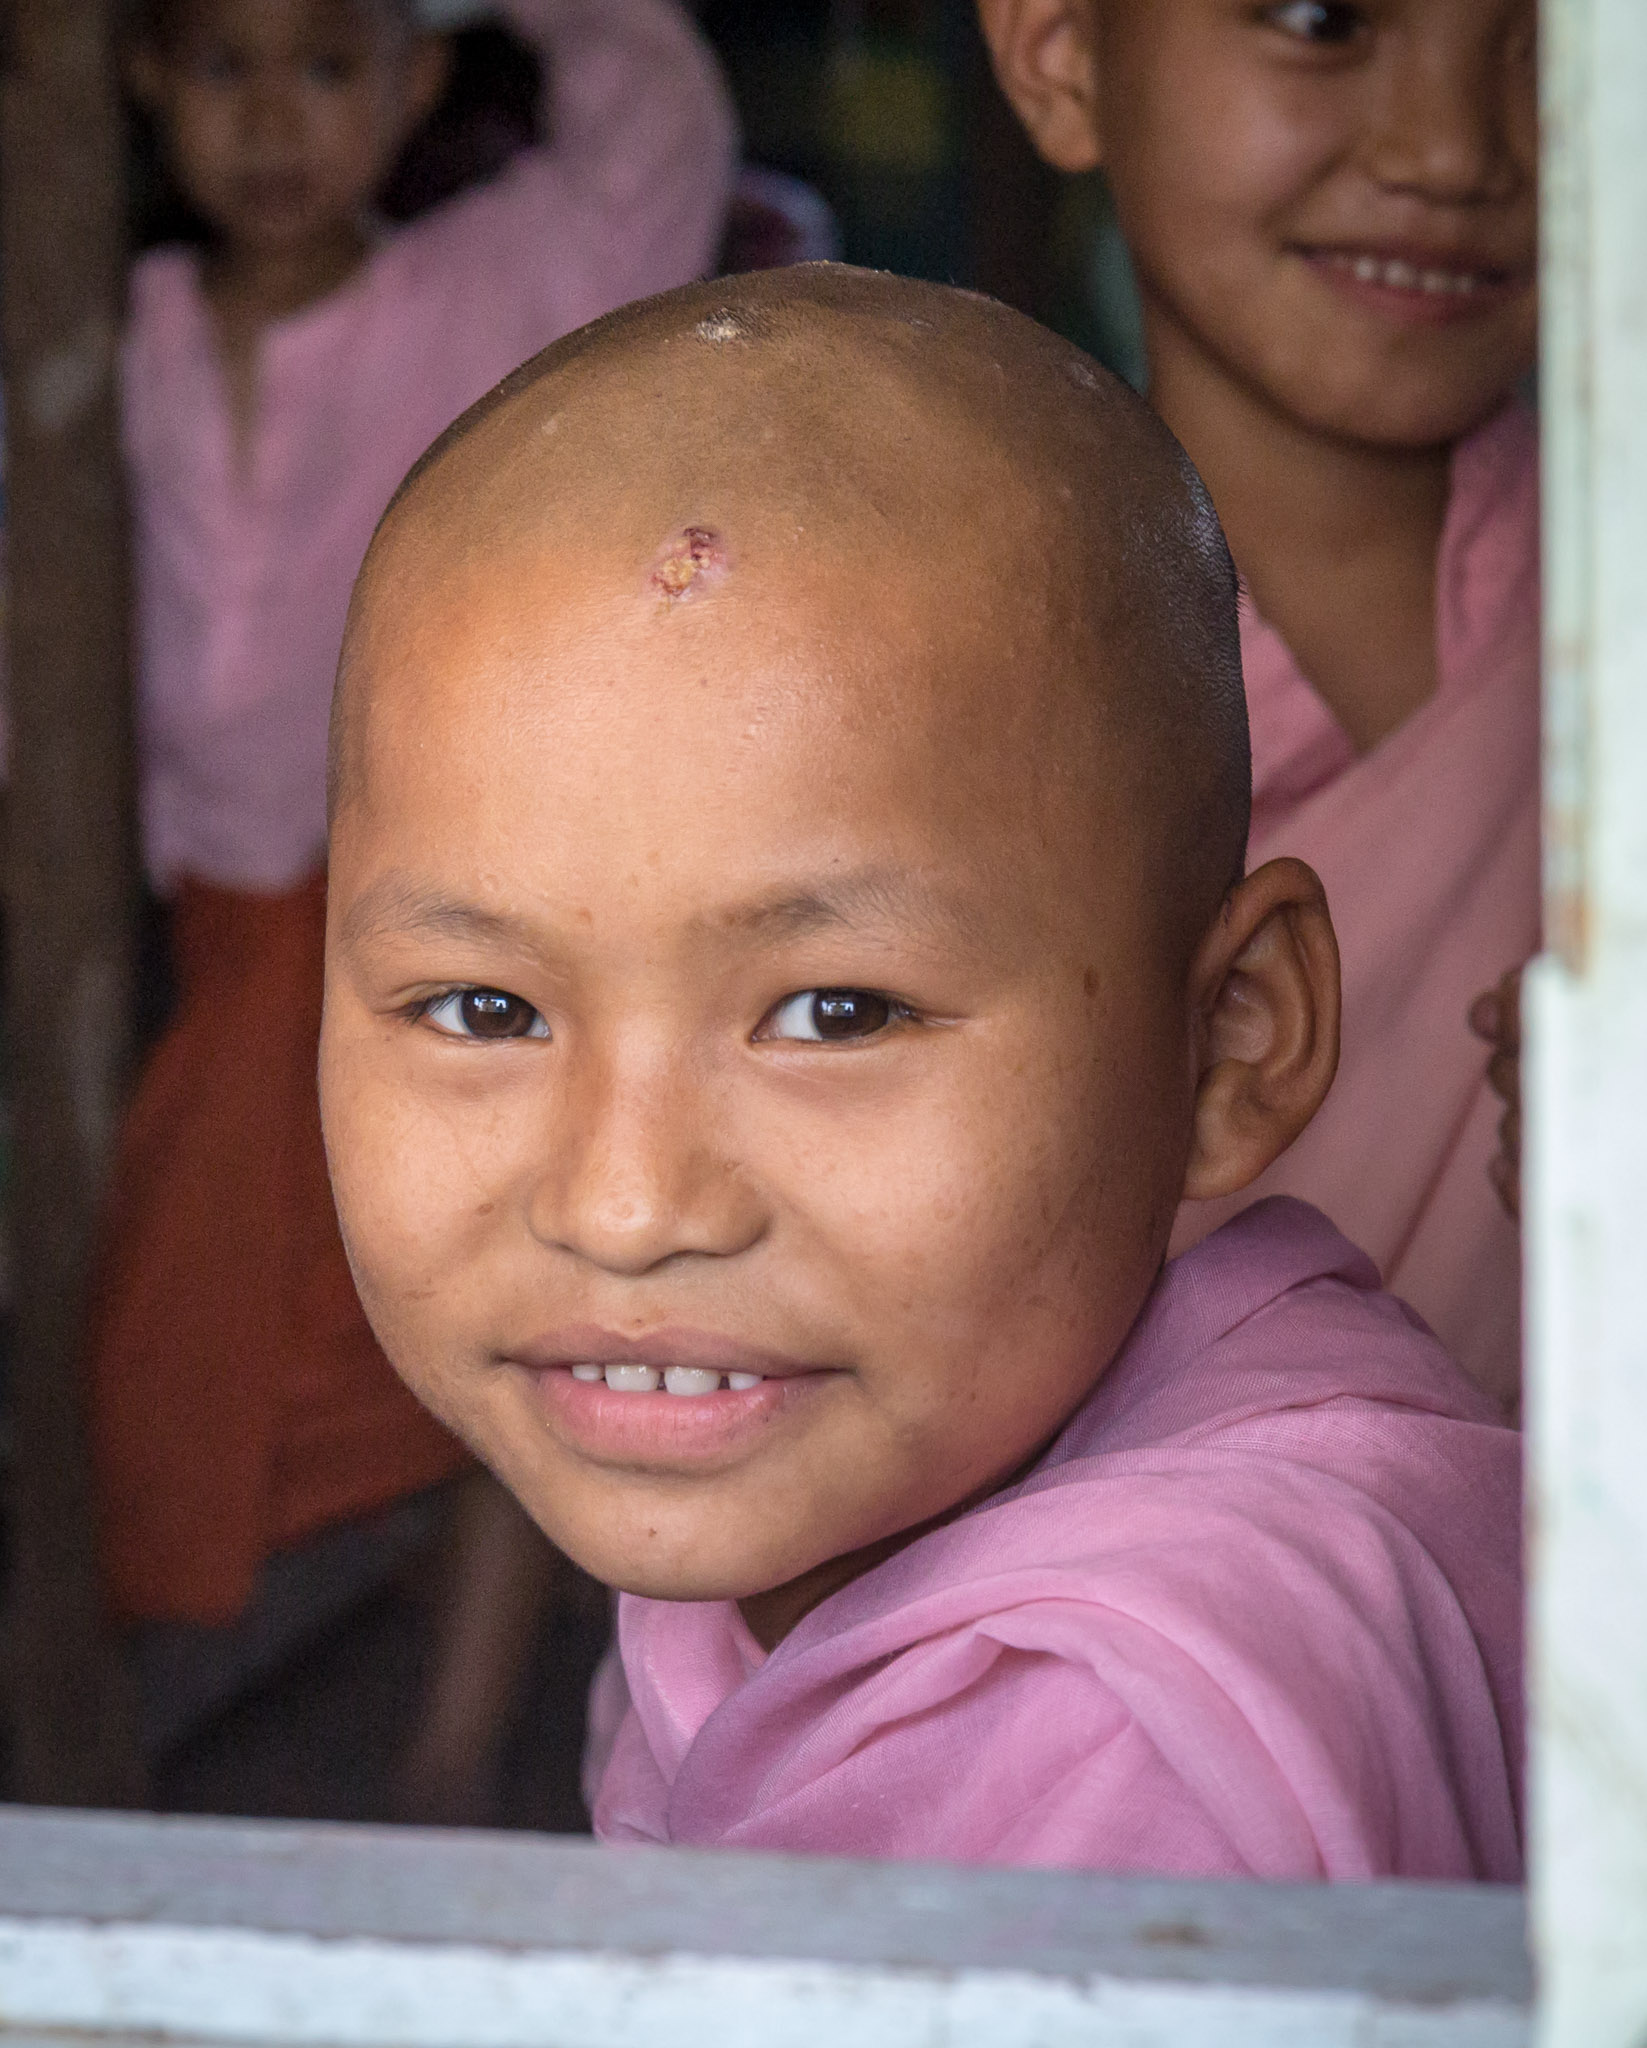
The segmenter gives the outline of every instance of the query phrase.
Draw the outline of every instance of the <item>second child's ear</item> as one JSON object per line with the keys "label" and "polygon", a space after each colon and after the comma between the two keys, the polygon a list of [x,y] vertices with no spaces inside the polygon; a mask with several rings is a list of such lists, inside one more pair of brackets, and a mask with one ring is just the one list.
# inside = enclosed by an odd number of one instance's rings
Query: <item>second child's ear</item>
{"label": "second child's ear", "polygon": [[1094,0],[979,0],[981,22],[999,82],[1043,159],[1068,173],[1089,170],[1101,163],[1102,139],[1098,117]]}

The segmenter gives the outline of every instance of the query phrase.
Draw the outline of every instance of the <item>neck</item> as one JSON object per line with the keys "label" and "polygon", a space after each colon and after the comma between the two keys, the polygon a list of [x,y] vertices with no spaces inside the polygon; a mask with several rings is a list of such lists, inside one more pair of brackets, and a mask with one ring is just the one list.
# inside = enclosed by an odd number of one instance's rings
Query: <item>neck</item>
{"label": "neck", "polygon": [[1146,307],[1152,401],[1194,460],[1212,497],[1238,567],[1260,613],[1276,627],[1359,751],[1375,745],[1423,703],[1435,689],[1434,628],[1435,565],[1448,503],[1451,449],[1379,446],[1313,427],[1276,407],[1262,392],[1213,359],[1160,308]]}
{"label": "neck", "polygon": [[361,266],[370,245],[356,222],[341,223],[302,243],[269,247],[227,244],[207,258],[204,277],[208,296],[220,317],[235,327],[258,327],[296,312],[338,290]]}
{"label": "neck", "polygon": [[845,1555],[829,1559],[795,1579],[761,1593],[743,1597],[737,1603],[746,1625],[761,1647],[769,1653],[803,1618],[830,1596],[925,1535],[952,1522],[1000,1492],[1014,1486],[1035,1467],[1059,1431],[1049,1438],[1006,1474],[982,1486],[946,1510],[910,1528]]}
{"label": "neck", "polygon": [[744,1597],[737,1602],[746,1625],[763,1650],[770,1652],[802,1619],[829,1596],[913,1542],[919,1536],[952,1516],[945,1516],[842,1557],[832,1558],[797,1578],[762,1593]]}

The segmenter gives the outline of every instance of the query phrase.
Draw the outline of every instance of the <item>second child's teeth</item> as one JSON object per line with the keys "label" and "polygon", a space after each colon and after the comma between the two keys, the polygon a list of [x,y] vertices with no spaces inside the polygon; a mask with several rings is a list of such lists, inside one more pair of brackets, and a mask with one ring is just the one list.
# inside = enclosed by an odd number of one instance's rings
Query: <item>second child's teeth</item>
{"label": "second child's teeth", "polygon": [[1358,281],[1377,284],[1396,289],[1418,289],[1430,294],[1467,295],[1478,289],[1479,281],[1474,274],[1454,273],[1438,269],[1422,269],[1402,259],[1382,259],[1366,254],[1353,258],[1341,258]]}
{"label": "second child's teeth", "polygon": [[731,1391],[748,1391],[762,1384],[762,1375],[746,1372],[730,1372],[727,1376],[727,1384]]}

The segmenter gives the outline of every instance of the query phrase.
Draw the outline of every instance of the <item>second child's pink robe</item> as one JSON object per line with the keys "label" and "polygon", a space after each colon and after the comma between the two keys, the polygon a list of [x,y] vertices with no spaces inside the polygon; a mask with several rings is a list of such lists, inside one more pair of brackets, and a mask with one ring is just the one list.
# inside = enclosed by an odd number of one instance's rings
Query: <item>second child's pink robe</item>
{"label": "second child's pink robe", "polygon": [[1255,762],[1250,864],[1288,853],[1308,861],[1324,881],[1342,953],[1344,1001],[1342,1064],[1327,1104],[1297,1142],[1251,1189],[1230,1202],[1186,1206],[1174,1245],[1183,1246],[1266,1194],[1292,1193],[1317,1205],[1378,1264],[1386,1287],[1416,1307],[1474,1379],[1508,1407],[1515,1403],[1521,1366],[1519,1236],[1487,1178],[1501,1106],[1485,1083],[1488,1050],[1468,1028],[1471,1002],[1539,947],[1539,548],[1537,438],[1533,416],[1515,404],[1457,448],[1437,583],[1438,685],[1436,696],[1374,750],[1360,757],[1275,630],[1244,604],[1241,635]]}

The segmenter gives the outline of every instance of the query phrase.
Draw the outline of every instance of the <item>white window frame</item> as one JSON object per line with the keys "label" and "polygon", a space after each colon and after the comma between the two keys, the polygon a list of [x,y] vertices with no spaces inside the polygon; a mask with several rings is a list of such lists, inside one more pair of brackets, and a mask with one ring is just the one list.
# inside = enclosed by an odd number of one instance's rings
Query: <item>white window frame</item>
{"label": "white window frame", "polygon": [[1544,301],[1543,374],[1547,953],[1528,980],[1527,1154],[1529,1535],[1533,1728],[1530,1893],[1541,1989],[1538,2039],[1549,2048],[1638,2048],[1647,2037],[1647,1179],[1641,1054],[1647,1050],[1647,7],[1639,0],[1544,0]]}
{"label": "white window frame", "polygon": [[1550,950],[1528,980],[1529,1419],[1532,1581],[1532,1926],[1540,1989],[1535,2009],[1518,1891],[1450,1886],[1268,1887],[599,1848],[576,1841],[13,1811],[0,1820],[0,2048],[58,2040],[348,2044],[360,2048],[767,2048],[767,2044],[907,2048],[1639,2048],[1647,2038],[1647,1114],[1647,330],[1647,0],[1544,0],[1547,907]]}
{"label": "white window frame", "polygon": [[355,2048],[1081,2048],[1525,2048],[1528,1984],[1519,1892],[1490,1886],[1191,1884],[600,1845],[573,1839],[15,1812],[0,1829],[0,2044],[49,2039],[53,2029],[103,2042],[160,2037],[192,2043],[345,2044]]}

